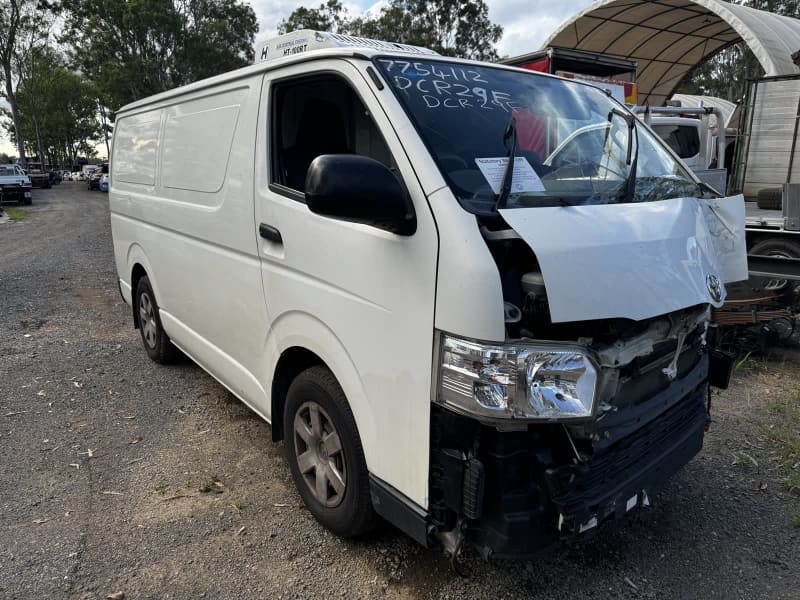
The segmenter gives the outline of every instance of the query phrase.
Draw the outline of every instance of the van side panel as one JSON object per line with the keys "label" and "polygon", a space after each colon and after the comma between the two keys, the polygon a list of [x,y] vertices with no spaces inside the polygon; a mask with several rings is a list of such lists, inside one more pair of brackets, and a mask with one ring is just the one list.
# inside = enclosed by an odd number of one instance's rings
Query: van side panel
{"label": "van side panel", "polygon": [[[151,266],[148,273],[160,306],[164,328],[173,341],[230,389],[265,416],[269,405],[262,386],[253,374],[263,369],[264,335],[268,328],[254,228],[252,187],[254,141],[261,76],[256,77],[180,97],[118,117],[112,167],[111,212],[112,230],[120,278],[129,285],[133,266],[130,249],[136,244]],[[155,176],[150,175],[151,160],[155,162]],[[158,138],[152,135],[158,122]]]}

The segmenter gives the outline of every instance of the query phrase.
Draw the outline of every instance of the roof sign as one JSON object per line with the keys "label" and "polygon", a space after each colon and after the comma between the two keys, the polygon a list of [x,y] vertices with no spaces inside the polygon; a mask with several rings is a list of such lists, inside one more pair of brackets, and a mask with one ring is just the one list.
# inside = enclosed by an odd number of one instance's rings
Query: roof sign
{"label": "roof sign", "polygon": [[302,29],[267,40],[257,49],[255,62],[263,62],[294,55],[306,53],[315,50],[334,48],[367,48],[395,53],[399,52],[424,55],[439,55],[434,51],[426,48],[410,45],[376,40],[346,35]]}

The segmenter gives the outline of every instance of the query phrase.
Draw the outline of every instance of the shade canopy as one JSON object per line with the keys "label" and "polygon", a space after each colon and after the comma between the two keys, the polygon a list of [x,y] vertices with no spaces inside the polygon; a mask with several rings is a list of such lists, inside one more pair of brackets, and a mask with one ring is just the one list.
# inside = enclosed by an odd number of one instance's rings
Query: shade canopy
{"label": "shade canopy", "polygon": [[624,57],[637,61],[638,104],[662,105],[689,71],[721,50],[742,41],[748,44],[768,76],[800,73],[800,68],[793,61],[791,55],[800,49],[800,20],[718,0],[599,0],[572,18],[547,40],[545,45],[579,49]]}

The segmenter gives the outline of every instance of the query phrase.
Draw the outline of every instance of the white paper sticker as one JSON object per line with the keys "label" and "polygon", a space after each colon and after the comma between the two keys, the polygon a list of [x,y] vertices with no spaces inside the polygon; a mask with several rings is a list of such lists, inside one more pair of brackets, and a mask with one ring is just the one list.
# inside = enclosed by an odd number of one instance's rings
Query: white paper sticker
{"label": "white paper sticker", "polygon": [[[511,193],[538,192],[544,192],[545,188],[540,178],[526,158],[522,157],[515,157]],[[508,157],[499,157],[495,158],[476,158],[475,162],[496,195],[501,191],[503,179],[508,161]]]}

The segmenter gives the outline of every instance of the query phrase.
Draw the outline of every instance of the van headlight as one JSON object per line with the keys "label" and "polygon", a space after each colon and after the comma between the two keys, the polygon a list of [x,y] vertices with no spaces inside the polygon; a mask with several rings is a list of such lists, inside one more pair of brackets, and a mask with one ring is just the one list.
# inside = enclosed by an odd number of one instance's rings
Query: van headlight
{"label": "van headlight", "polygon": [[442,334],[440,340],[439,378],[435,401],[459,412],[489,419],[562,420],[592,417],[597,386],[598,371],[584,348],[545,344],[490,344],[462,339]]}

